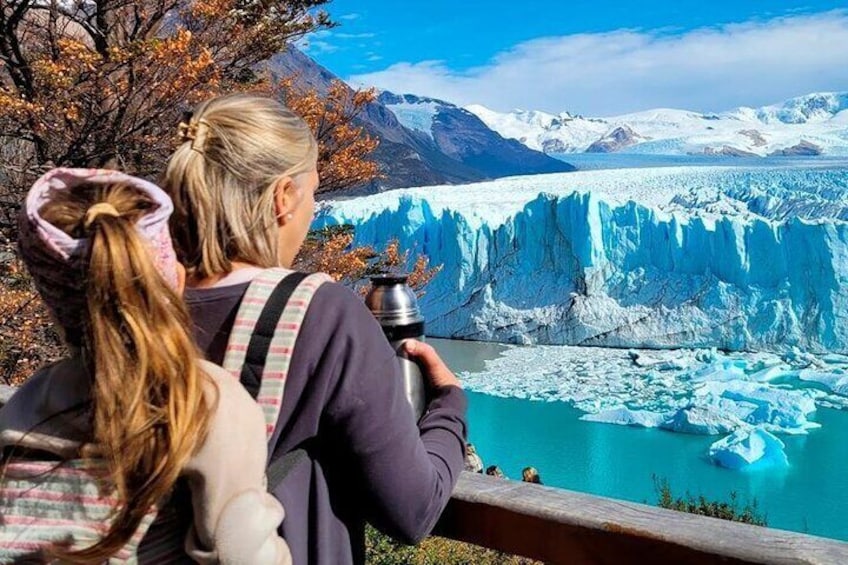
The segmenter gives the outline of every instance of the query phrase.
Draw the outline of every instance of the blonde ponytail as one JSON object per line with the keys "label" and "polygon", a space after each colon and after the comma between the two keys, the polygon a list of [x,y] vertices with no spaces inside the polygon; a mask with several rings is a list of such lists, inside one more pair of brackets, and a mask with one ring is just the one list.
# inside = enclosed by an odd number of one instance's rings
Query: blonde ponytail
{"label": "blonde ponytail", "polygon": [[152,258],[149,243],[137,231],[135,223],[156,204],[141,191],[128,185],[83,185],[56,192],[40,212],[44,219],[73,237],[86,237],[89,244],[85,277],[86,304],[83,319],[82,352],[92,372],[92,417],[97,456],[105,459],[121,504],[106,535],[95,545],[75,552],[56,548],[52,555],[64,561],[80,563],[102,562],[125,545],[150,507],[165,500],[186,464],[206,437],[212,410],[203,393],[208,378],[198,369],[198,352],[191,338],[189,316],[180,298],[158,270]]}
{"label": "blonde ponytail", "polygon": [[252,95],[233,95],[214,99],[202,104],[180,126],[183,143],[169,160],[163,184],[176,206],[171,219],[172,231],[179,256],[191,276],[202,278],[232,271],[232,261],[242,261],[262,267],[278,266],[279,260],[277,224],[274,206],[274,188],[280,178],[315,170],[317,163],[317,143],[305,122],[277,101]]}

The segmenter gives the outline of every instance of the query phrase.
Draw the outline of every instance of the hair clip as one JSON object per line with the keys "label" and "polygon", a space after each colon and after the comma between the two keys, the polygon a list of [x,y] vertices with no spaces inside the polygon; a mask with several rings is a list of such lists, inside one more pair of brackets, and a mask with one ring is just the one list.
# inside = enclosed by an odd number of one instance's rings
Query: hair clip
{"label": "hair clip", "polygon": [[208,130],[208,122],[202,119],[193,122],[193,112],[189,111],[184,111],[182,120],[178,125],[178,134],[182,142],[191,141],[191,149],[203,153],[205,149]]}

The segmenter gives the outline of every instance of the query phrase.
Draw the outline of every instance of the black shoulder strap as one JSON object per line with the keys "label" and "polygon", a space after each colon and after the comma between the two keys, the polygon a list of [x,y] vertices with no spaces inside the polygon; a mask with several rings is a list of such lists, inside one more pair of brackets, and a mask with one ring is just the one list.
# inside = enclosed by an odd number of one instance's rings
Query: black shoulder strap
{"label": "black shoulder strap", "polygon": [[309,275],[305,273],[295,272],[285,277],[277,286],[269,297],[264,306],[250,339],[239,380],[251,396],[255,399],[258,395],[263,371],[268,351],[276,329],[278,321],[284,310],[292,294],[300,283]]}
{"label": "black shoulder strap", "polygon": [[301,447],[279,456],[272,459],[266,471],[268,486],[268,491],[272,493],[283,481],[290,472],[300,463],[308,459],[308,453],[306,449]]}

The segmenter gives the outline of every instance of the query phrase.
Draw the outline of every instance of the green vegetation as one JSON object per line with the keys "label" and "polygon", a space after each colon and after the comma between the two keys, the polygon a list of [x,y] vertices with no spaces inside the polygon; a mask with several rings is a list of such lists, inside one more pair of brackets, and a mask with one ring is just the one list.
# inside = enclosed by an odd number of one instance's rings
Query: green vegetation
{"label": "green vegetation", "polygon": [[427,538],[416,546],[409,546],[399,543],[380,533],[369,525],[366,530],[366,564],[371,565],[532,565],[539,563],[529,559],[505,554],[473,545],[436,537]]}
{"label": "green vegetation", "polygon": [[708,500],[702,495],[696,497],[687,491],[684,496],[675,498],[673,494],[668,480],[653,475],[652,478],[658,499],[657,505],[663,508],[760,526],[767,526],[767,517],[759,512],[756,498],[745,503],[740,509],[738,495],[734,490],[729,493],[730,502],[723,502]]}

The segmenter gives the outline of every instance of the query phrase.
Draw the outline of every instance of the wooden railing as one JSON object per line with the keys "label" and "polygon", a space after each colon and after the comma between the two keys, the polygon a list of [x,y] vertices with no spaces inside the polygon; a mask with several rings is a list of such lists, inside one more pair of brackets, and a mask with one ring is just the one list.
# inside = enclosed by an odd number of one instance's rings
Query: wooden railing
{"label": "wooden railing", "polygon": [[[848,565],[848,544],[824,538],[737,523],[559,489],[463,472],[450,502],[437,527],[438,535],[554,564],[678,564],[693,565],[711,563],[818,564]],[[0,407],[14,390],[0,385]]]}
{"label": "wooden railing", "polygon": [[848,544],[823,538],[694,515],[554,488],[463,472],[450,503],[437,528],[438,535],[554,564],[659,564],[748,563],[789,564],[809,563],[824,564],[848,564]]}

